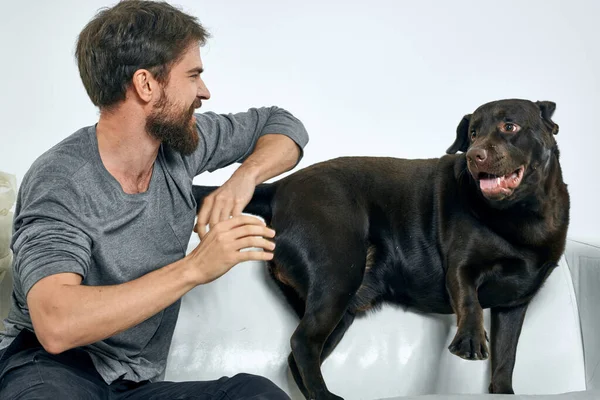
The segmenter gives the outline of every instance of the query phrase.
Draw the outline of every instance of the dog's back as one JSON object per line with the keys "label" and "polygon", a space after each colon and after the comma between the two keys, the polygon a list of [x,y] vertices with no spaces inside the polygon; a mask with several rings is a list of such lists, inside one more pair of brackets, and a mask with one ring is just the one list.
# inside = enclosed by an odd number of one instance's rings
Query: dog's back
{"label": "dog's back", "polygon": [[[495,291],[488,295],[483,289],[480,294],[484,308],[510,303],[533,294],[547,273],[538,268],[540,262],[549,257],[557,261],[563,249],[560,244],[563,231],[559,234],[553,249],[541,249],[537,244],[530,245],[522,234],[541,221],[528,210],[492,210],[483,206],[469,177],[464,154],[433,159],[410,160],[386,157],[341,157],[312,165],[274,183],[259,185],[244,212],[262,216],[277,232],[275,262],[272,268],[276,278],[298,291],[303,300],[307,295],[307,288],[302,291],[307,275],[296,266],[300,246],[309,252],[336,252],[336,248],[347,254],[352,253],[348,248],[351,242],[359,258],[349,263],[348,268],[364,268],[361,284],[351,307],[362,312],[384,300],[410,306],[425,312],[453,313],[445,283],[446,254],[477,251],[482,254],[482,261],[498,269],[507,259],[516,266],[522,264],[530,265],[533,275],[513,286],[508,297]],[[194,187],[195,198],[200,199],[216,188]],[[307,237],[318,238],[317,243],[307,243]],[[532,285],[522,285],[526,280]]]}

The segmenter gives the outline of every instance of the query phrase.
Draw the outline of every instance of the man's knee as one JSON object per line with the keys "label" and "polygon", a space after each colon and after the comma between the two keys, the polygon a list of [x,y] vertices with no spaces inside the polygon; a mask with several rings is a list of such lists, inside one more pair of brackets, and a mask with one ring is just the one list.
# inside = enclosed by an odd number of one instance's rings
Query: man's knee
{"label": "man's knee", "polygon": [[11,380],[0,384],[0,399],[23,400],[27,399],[46,400],[59,400],[63,399],[78,400],[90,400],[104,398],[92,388],[84,386],[79,386],[77,381],[72,382],[64,381],[50,381],[36,382],[33,384],[24,385],[20,382]]}
{"label": "man's knee", "polygon": [[13,357],[8,359],[0,369],[0,398],[4,399],[37,398],[46,399],[41,388],[44,383],[40,375],[32,355],[30,354],[18,354]]}
{"label": "man's knee", "polygon": [[263,399],[286,400],[290,399],[288,395],[272,381],[264,377],[245,373],[240,373],[230,378],[226,392],[232,398],[247,398],[255,400]]}
{"label": "man's knee", "polygon": [[103,398],[101,388],[97,387],[96,382],[85,378],[83,373],[74,366],[62,364],[54,359],[58,356],[50,356],[42,350],[34,349],[17,353],[6,361],[5,367],[0,369],[0,399],[46,399],[50,400],[69,399],[77,400]]}
{"label": "man's knee", "polygon": [[17,400],[33,399],[46,400],[54,400],[70,398],[74,395],[73,391],[63,390],[55,385],[43,382],[25,387],[14,385],[9,384],[0,391],[3,396],[6,395],[6,399]]}
{"label": "man's knee", "polygon": [[42,379],[34,362],[9,370],[0,380],[0,397],[13,400],[26,399],[57,400],[73,394],[62,391],[56,386],[56,382],[46,382]]}

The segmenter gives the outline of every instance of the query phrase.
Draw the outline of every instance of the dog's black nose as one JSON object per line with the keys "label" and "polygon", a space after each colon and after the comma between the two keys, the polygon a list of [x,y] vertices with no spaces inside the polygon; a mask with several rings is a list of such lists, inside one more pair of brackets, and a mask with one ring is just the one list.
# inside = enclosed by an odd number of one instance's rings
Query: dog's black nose
{"label": "dog's black nose", "polygon": [[467,153],[467,157],[469,161],[474,162],[478,164],[480,164],[486,161],[487,157],[487,152],[485,149],[481,148],[470,148]]}

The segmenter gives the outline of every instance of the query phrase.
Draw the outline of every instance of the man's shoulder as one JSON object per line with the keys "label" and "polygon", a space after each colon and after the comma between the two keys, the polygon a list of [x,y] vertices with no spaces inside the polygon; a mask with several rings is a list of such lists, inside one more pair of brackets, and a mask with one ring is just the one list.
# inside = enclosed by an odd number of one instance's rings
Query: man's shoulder
{"label": "man's shoulder", "polygon": [[33,163],[23,178],[22,187],[34,186],[38,188],[41,186],[50,185],[56,188],[60,186],[64,187],[69,185],[76,181],[76,178],[82,169],[90,163],[92,152],[92,147],[90,139],[91,132],[90,131],[91,127],[85,127],[73,133],[58,143],[38,157]]}
{"label": "man's shoulder", "polygon": [[91,154],[90,127],[85,127],[75,132],[64,139],[42,154],[34,161],[27,174],[34,175],[69,177],[76,175],[79,170],[90,162]]}

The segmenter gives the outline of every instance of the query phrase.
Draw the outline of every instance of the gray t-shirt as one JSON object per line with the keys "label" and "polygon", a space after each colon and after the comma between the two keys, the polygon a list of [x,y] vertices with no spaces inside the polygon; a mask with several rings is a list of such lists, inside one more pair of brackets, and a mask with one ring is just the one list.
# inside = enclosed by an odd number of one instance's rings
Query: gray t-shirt
{"label": "gray t-shirt", "polygon": [[[244,113],[222,115],[209,112],[195,115],[200,141],[197,149],[191,156],[183,156],[162,144],[155,162],[148,191],[138,194],[126,194],[113,176],[105,169],[99,154],[95,126],[83,128],[65,139],[36,160],[23,179],[17,201],[12,242],[14,283],[11,308],[5,323],[6,331],[0,334],[0,349],[5,348],[24,327],[33,330],[26,299],[29,290],[38,280],[53,274],[68,272],[80,274],[84,285],[114,285],[132,280],[184,257],[195,219],[196,204],[191,191],[193,177],[205,171],[212,171],[243,160],[252,152],[259,136],[271,133],[281,133],[291,138],[302,148],[308,143],[308,136],[301,122],[283,109],[272,107],[248,110]],[[108,384],[120,377],[135,381],[162,379],[180,305],[179,301],[136,326],[106,339],[84,347],[91,356],[97,369]]]}

